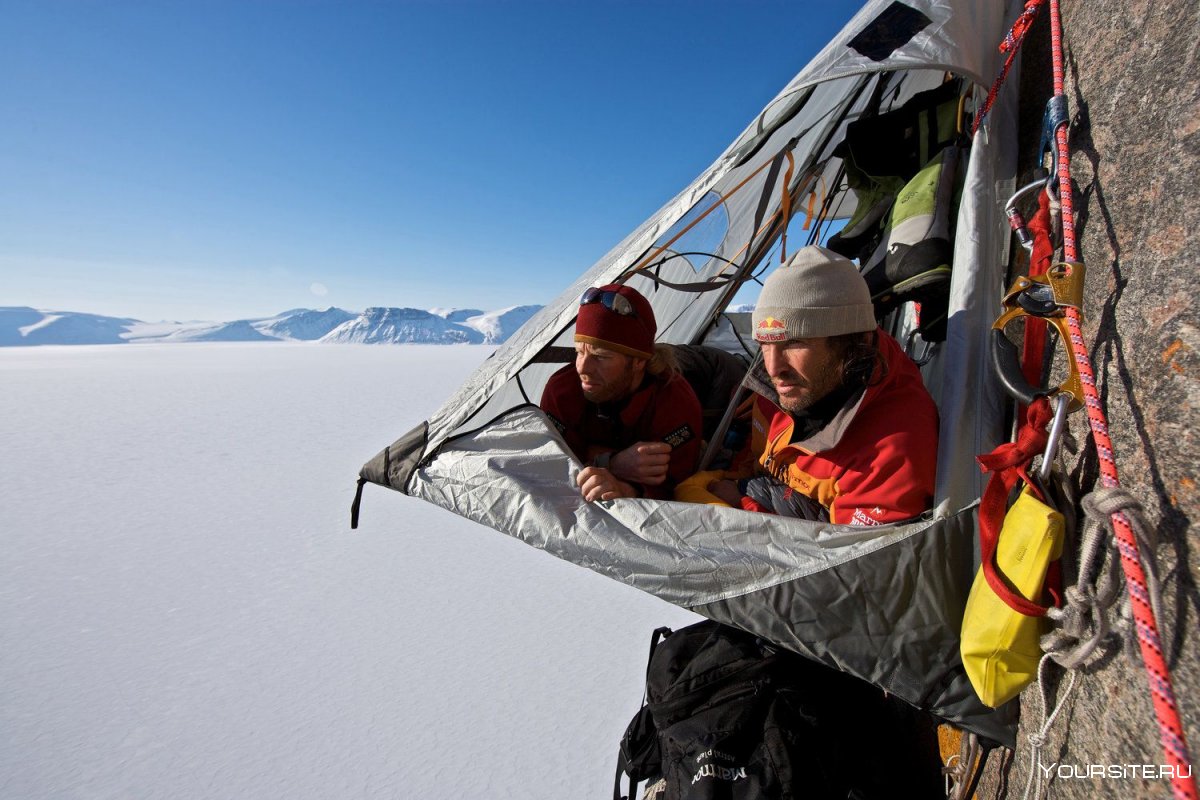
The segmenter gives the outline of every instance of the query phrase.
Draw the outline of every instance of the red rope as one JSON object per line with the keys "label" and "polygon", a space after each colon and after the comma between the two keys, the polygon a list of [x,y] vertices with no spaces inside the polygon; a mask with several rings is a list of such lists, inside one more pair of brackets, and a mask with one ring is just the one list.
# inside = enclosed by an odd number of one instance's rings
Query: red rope
{"label": "red rope", "polygon": [[999,48],[1001,53],[1008,53],[1000,74],[994,82],[983,105],[977,114],[972,127],[972,137],[976,133],[983,120],[992,108],[999,91],[1006,79],[1020,47],[1029,31],[1039,9],[1046,0],[1027,0],[1023,11],[1012,27]]}
{"label": "red rope", "polygon": [[[1132,605],[1135,624],[1165,756],[1175,766],[1172,789],[1177,800],[1197,800],[1197,790],[1187,744],[1148,591],[1136,539],[1128,518],[1120,511],[1111,516]],[[1120,485],[1104,410],[1096,386],[1095,377],[1082,333],[1078,309],[1066,308],[1071,349],[1080,373],[1088,419],[1098,453],[1102,487],[1108,488]],[[1056,129],[1058,175],[1062,215],[1064,260],[1069,262],[1078,261],[1069,162],[1068,130],[1065,124]],[[1059,0],[1050,0],[1054,90],[1056,96],[1064,94],[1064,66],[1061,18]]]}

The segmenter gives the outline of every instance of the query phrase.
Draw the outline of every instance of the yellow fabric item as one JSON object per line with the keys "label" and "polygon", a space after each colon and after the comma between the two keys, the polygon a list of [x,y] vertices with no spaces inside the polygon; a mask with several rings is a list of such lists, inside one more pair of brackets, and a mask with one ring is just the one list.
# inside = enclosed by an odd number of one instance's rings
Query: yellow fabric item
{"label": "yellow fabric item", "polygon": [[[978,696],[988,706],[997,707],[1018,695],[1035,677],[1041,654],[1039,639],[1043,618],[1023,614],[1011,608],[991,588],[981,567],[975,578],[964,613],[960,651],[967,674]],[[1037,498],[1026,485],[1005,517],[996,548],[996,564],[1000,575],[1019,595],[1032,602],[1039,602],[1049,562],[1061,556],[1064,532],[1064,516]]]}
{"label": "yellow fabric item", "polygon": [[712,481],[725,479],[733,474],[723,470],[710,470],[697,473],[679,483],[676,487],[674,493],[674,500],[693,503],[719,505],[729,507],[731,506],[715,495],[708,491],[707,487]]}

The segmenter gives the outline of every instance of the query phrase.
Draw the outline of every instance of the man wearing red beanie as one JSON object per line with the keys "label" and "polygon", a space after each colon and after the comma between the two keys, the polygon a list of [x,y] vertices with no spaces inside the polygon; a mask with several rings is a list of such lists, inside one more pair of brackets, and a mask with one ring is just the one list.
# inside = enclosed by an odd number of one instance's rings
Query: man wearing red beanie
{"label": "man wearing red beanie", "polygon": [[669,346],[655,344],[656,324],[651,304],[640,293],[628,286],[613,284],[588,289],[583,295],[576,323],[574,366],[566,366],[550,377],[539,403],[584,466],[577,479],[586,501],[631,497],[671,498],[675,483],[694,472],[700,453],[702,410],[694,391],[675,366]]}

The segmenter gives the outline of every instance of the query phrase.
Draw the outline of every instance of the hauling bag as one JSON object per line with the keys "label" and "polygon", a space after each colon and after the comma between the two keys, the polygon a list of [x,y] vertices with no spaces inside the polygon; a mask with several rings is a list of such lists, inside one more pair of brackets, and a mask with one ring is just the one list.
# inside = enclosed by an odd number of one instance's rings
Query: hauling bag
{"label": "hauling bag", "polygon": [[1063,515],[1039,499],[1030,485],[1025,484],[1013,506],[1008,510],[998,536],[988,535],[989,527],[981,524],[981,567],[975,578],[964,613],[960,650],[966,672],[979,698],[989,707],[997,707],[1016,696],[1035,678],[1041,656],[1040,639],[1046,606],[1039,605],[1050,564],[1061,556],[1065,526]]}
{"label": "hauling bag", "polygon": [[635,797],[637,781],[665,781],[658,800],[770,800],[774,798],[889,798],[899,796],[937,796],[942,789],[935,728],[932,718],[863,681],[775,647],[743,631],[706,620],[670,634],[654,648],[661,631],[656,631],[647,671],[646,703],[630,724],[623,740],[614,798],[620,798],[621,772],[630,775],[630,797]]}

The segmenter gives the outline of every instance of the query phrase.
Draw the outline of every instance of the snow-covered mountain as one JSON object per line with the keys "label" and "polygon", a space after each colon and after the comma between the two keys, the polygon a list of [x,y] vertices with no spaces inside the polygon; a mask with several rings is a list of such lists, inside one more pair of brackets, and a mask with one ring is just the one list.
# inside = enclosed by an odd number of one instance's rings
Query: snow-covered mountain
{"label": "snow-covered mountain", "polygon": [[538,306],[517,306],[490,312],[463,308],[437,308],[429,310],[373,307],[360,314],[333,307],[324,310],[292,309],[271,317],[223,322],[189,321],[144,322],[135,319],[36,309],[29,307],[0,307],[0,346],[42,345],[113,344],[132,342],[269,341],[273,340],[339,342],[402,343],[501,343],[542,307]]}
{"label": "snow-covered mountain", "polygon": [[413,308],[370,308],[357,318],[344,323],[322,338],[323,342],[391,343],[471,343],[498,344],[504,342],[529,319],[541,309],[541,305],[523,305],[487,312],[476,309],[436,308],[427,311]]}
{"label": "snow-covered mountain", "polygon": [[367,309],[358,317],[342,324],[321,339],[322,342],[353,343],[484,343],[485,335],[473,328],[449,321],[443,317],[421,309],[372,307]]}
{"label": "snow-covered mountain", "polygon": [[496,344],[504,342],[527,321],[543,307],[538,305],[522,305],[485,313],[478,313],[463,320],[462,324],[471,327],[483,334],[485,343]]}
{"label": "snow-covered mountain", "polygon": [[448,322],[462,323],[472,317],[482,315],[486,312],[480,309],[450,308],[444,308],[437,307],[429,309],[429,313],[445,318]]}
{"label": "snow-covered mountain", "polygon": [[199,327],[181,329],[164,336],[158,341],[185,342],[228,342],[251,341],[266,341],[278,338],[266,335],[258,330],[250,321],[242,320],[224,323],[217,323]]}
{"label": "snow-covered mountain", "polygon": [[270,338],[310,341],[320,339],[345,322],[355,318],[355,314],[336,307],[331,307],[323,311],[304,309],[297,309],[286,312],[270,319],[252,323],[254,329]]}
{"label": "snow-covered mountain", "polygon": [[71,312],[42,311],[27,307],[0,307],[0,346],[52,344],[110,344],[123,342],[122,334],[137,320]]}

